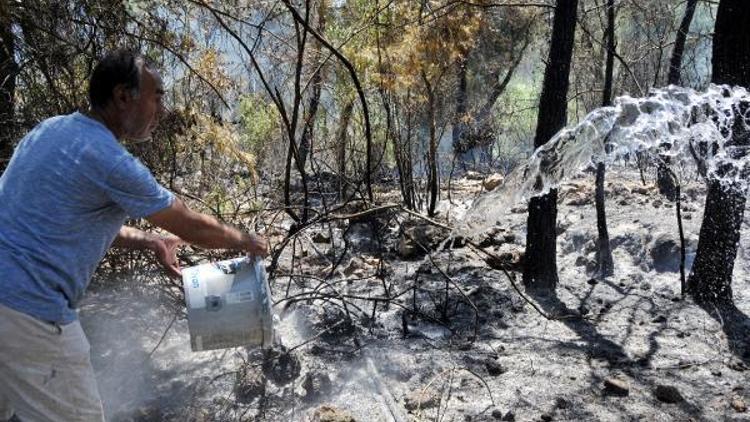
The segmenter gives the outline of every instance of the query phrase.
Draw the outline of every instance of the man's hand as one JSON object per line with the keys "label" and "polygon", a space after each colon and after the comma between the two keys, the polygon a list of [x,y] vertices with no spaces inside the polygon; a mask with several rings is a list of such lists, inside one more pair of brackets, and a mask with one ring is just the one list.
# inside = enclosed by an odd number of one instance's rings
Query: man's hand
{"label": "man's hand", "polygon": [[269,251],[269,244],[267,239],[263,237],[253,233],[247,235],[248,239],[248,245],[244,250],[251,256],[258,256],[264,258],[268,255]]}
{"label": "man's hand", "polygon": [[155,252],[157,260],[164,268],[168,274],[173,277],[181,277],[181,269],[176,254],[178,247],[183,245],[186,243],[176,236],[155,236],[151,248]]}

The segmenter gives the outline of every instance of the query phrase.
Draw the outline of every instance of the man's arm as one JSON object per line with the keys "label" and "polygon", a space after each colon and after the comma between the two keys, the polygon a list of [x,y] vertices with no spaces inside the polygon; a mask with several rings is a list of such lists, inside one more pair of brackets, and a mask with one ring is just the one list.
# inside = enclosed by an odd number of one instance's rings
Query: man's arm
{"label": "man's arm", "polygon": [[145,232],[132,227],[122,226],[111,246],[113,247],[140,250],[152,250],[155,254],[158,261],[167,271],[170,275],[179,277],[181,274],[179,263],[176,256],[177,248],[184,243],[180,238],[172,236],[161,236]]}
{"label": "man's arm", "polygon": [[264,256],[268,255],[268,243],[266,239],[255,234],[243,232],[220,222],[213,217],[190,210],[179,198],[175,198],[171,206],[147,217],[148,221],[157,226],[168,231],[189,243],[208,249],[232,249],[244,251],[251,255]]}
{"label": "man's arm", "polygon": [[112,244],[112,247],[139,250],[153,250],[156,242],[159,237],[157,235],[145,232],[135,228],[126,226],[122,226]]}

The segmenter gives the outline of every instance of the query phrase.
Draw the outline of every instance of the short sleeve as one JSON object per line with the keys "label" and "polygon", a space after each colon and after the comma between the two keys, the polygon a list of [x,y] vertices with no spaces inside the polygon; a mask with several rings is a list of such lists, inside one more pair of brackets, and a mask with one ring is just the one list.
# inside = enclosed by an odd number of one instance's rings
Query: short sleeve
{"label": "short sleeve", "polygon": [[148,169],[139,161],[131,156],[125,156],[111,171],[104,186],[108,196],[117,204],[132,218],[144,218],[170,206],[174,200],[174,194],[159,184]]}

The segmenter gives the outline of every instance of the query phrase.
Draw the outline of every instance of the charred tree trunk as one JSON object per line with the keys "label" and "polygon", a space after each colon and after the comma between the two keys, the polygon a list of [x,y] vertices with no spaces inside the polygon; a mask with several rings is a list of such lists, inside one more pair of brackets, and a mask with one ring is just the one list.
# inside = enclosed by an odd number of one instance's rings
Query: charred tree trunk
{"label": "charred tree trunk", "polygon": [[[746,189],[730,184],[722,184],[720,180],[714,179],[708,181],[708,191],[696,257],[688,282],[688,292],[697,302],[732,302],[731,281],[746,201]],[[750,31],[745,30],[743,26],[750,22],[750,2],[743,0],[721,0],[718,7],[714,33],[712,66],[713,68],[712,83],[750,87]],[[750,142],[750,135],[738,119],[735,123],[731,141],[732,145],[747,146]]]}
{"label": "charred tree trunk", "polygon": [[719,180],[710,180],[704,211],[704,218],[701,226],[698,249],[692,270],[688,280],[688,292],[697,302],[732,302],[731,282],[745,205],[745,196],[743,191],[734,186],[724,186]]}
{"label": "charred tree trunk", "polygon": [[[604,184],[605,178],[606,168],[604,163],[598,163],[597,167],[595,196],[598,236],[596,257],[597,271],[597,275],[601,277],[607,277],[612,275],[614,271],[614,264],[609,239],[606,217]],[[614,0],[607,0],[607,20],[606,41],[607,49],[605,69],[605,76],[602,105],[607,106],[611,105],[613,78],[614,57],[615,51],[615,32],[614,34],[615,17]]]}
{"label": "charred tree trunk", "polygon": [[[314,50],[315,62],[316,69],[310,81],[312,92],[309,99],[308,109],[305,117],[302,135],[300,139],[299,154],[300,166],[304,169],[312,150],[313,134],[315,125],[315,121],[319,104],[323,82],[322,55],[320,42],[316,42],[316,46]],[[318,26],[317,31],[321,34],[325,32],[326,18],[326,0],[321,0],[318,9]]]}
{"label": "charred tree trunk", "polygon": [[[680,83],[682,60],[687,37],[689,30],[697,5],[697,0],[687,0],[685,12],[677,33],[670,61],[670,66],[668,76],[668,84],[679,85]],[[665,196],[669,201],[676,201],[676,186],[677,182],[668,167],[670,163],[670,159],[668,155],[662,155],[662,161],[658,163],[657,170],[657,185],[660,193]]]}
{"label": "charred tree trunk", "polygon": [[416,209],[413,178],[411,163],[411,149],[407,134],[407,142],[404,143],[399,131],[391,125],[393,124],[390,106],[386,106],[386,110],[387,124],[392,142],[398,175],[400,189],[404,205],[409,209],[414,210]]}
{"label": "charred tree trunk", "polygon": [[467,84],[467,57],[463,57],[456,63],[458,84],[456,95],[456,108],[454,120],[452,128],[452,144],[455,155],[462,155],[465,150],[465,137],[468,129],[467,118]]}
{"label": "charred tree trunk", "polygon": [[605,199],[604,183],[605,179],[606,167],[604,163],[597,163],[595,200],[596,206],[598,235],[596,257],[597,275],[601,277],[607,277],[613,275],[614,271],[614,264],[611,249],[606,218]]}
{"label": "charred tree trunk", "polygon": [[15,135],[14,100],[17,65],[14,58],[15,47],[14,38],[12,32],[12,21],[9,1],[0,0],[0,175],[3,172],[12,154]]}
{"label": "charred tree trunk", "polygon": [[670,67],[668,75],[668,84],[680,85],[682,60],[687,37],[692,20],[697,6],[698,0],[687,0],[685,12],[677,33],[670,61]]}
{"label": "charred tree trunk", "polygon": [[399,135],[400,149],[402,169],[400,173],[404,185],[405,197],[405,201],[409,204],[409,208],[413,210],[417,210],[418,196],[416,190],[416,184],[414,180],[413,160],[414,156],[412,144],[414,134],[413,125],[413,113],[410,111],[406,111],[406,128],[404,136]]}
{"label": "charred tree trunk", "polygon": [[336,136],[337,149],[336,153],[337,157],[338,183],[339,199],[342,200],[348,196],[348,182],[346,176],[346,150],[347,132],[353,109],[353,101],[347,102],[342,111],[338,130]]}
{"label": "charred tree trunk", "polygon": [[[557,132],[567,124],[567,97],[576,23],[577,0],[557,0],[548,62],[545,70],[535,140],[534,144],[536,148],[542,146]],[[556,239],[557,191],[553,188],[547,195],[534,198],[529,203],[525,261],[523,281],[527,289],[550,291],[555,290],[558,279],[556,260]]]}
{"label": "charred tree trunk", "polygon": [[425,85],[428,98],[427,111],[427,115],[429,130],[429,140],[427,160],[428,174],[428,216],[434,216],[438,198],[439,190],[439,184],[437,160],[437,137],[435,109],[436,105],[435,93],[431,84],[425,72],[422,72],[422,78]]}

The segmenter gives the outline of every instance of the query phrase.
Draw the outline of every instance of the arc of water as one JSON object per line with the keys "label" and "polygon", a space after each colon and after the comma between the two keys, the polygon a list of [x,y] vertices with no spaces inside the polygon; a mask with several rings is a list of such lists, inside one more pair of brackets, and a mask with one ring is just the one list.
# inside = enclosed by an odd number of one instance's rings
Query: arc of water
{"label": "arc of water", "polygon": [[[580,123],[563,129],[548,142],[533,152],[527,163],[507,176],[503,187],[477,200],[465,219],[462,232],[471,235],[484,231],[494,224],[498,217],[510,207],[532,197],[544,194],[587,166],[601,162],[609,164],[620,161],[626,163],[638,153],[645,153],[653,157],[658,153],[671,155],[672,163],[685,165],[694,162],[697,154],[703,162],[709,177],[747,189],[750,171],[750,96],[746,88],[712,85],[704,92],[674,86],[653,90],[646,98],[618,97],[612,106],[602,107],[592,111]],[[738,143],[733,141],[739,131],[744,134],[744,141]]]}

